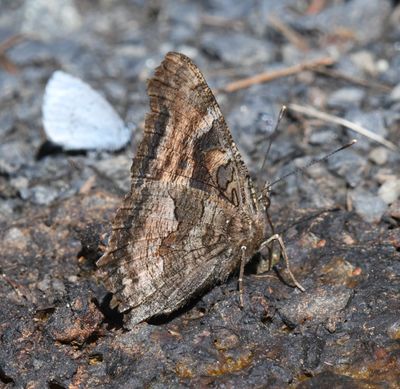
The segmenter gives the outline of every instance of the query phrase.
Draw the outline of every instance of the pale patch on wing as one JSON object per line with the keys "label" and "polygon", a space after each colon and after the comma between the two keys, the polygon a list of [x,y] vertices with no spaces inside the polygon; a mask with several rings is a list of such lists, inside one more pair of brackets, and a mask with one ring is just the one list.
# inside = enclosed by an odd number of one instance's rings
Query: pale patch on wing
{"label": "pale patch on wing", "polygon": [[131,136],[131,132],[110,104],[96,91],[79,79],[61,71],[56,71],[48,81],[44,96],[42,108],[44,129],[49,140],[67,150],[89,149],[94,150],[118,150],[127,144]]}

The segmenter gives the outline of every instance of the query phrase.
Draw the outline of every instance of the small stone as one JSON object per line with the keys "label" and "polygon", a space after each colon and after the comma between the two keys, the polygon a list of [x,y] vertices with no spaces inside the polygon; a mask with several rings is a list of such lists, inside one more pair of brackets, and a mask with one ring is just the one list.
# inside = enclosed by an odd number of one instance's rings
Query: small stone
{"label": "small stone", "polygon": [[374,55],[370,52],[365,50],[363,50],[352,54],[350,57],[353,63],[362,71],[367,74],[371,75],[375,75],[377,72]]}
{"label": "small stone", "polygon": [[334,155],[328,159],[328,166],[330,171],[340,176],[345,178],[349,186],[355,188],[363,179],[364,173],[367,166],[368,162],[366,158],[361,156],[351,149],[348,149]]}
{"label": "small stone", "polygon": [[400,197],[400,179],[390,179],[383,183],[379,189],[378,194],[383,201],[387,204],[391,204],[395,201]]}
{"label": "small stone", "polygon": [[10,59],[14,63],[19,66],[27,66],[33,63],[42,63],[46,61],[50,61],[52,58],[51,47],[38,40],[28,40],[12,48],[8,51],[8,55]]}
{"label": "small stone", "polygon": [[24,19],[22,27],[22,31],[28,34],[32,33],[46,40],[52,40],[56,36],[68,35],[81,26],[81,18],[73,0],[60,0],[56,2],[44,0],[38,0],[25,2],[24,11]]}
{"label": "small stone", "polygon": [[388,158],[388,152],[386,148],[382,147],[375,147],[369,154],[369,159],[377,165],[383,165],[387,162]]}
{"label": "small stone", "polygon": [[321,130],[323,131],[318,131],[312,134],[311,135],[309,139],[310,143],[311,144],[315,145],[332,144],[335,138],[335,134],[330,130]]}
{"label": "small stone", "polygon": [[327,104],[330,108],[342,109],[346,110],[350,107],[359,107],[363,99],[365,98],[366,94],[363,89],[350,87],[346,87],[338,90],[332,93],[328,99]]}
{"label": "small stone", "polygon": [[78,277],[76,275],[72,275],[68,277],[67,280],[71,283],[76,283],[78,281]]}
{"label": "small stone", "polygon": [[214,345],[217,349],[222,351],[232,349],[238,346],[240,343],[238,336],[227,329],[219,329],[214,335]]}
{"label": "small stone", "polygon": [[[275,48],[272,44],[267,43],[266,41],[257,39],[242,33],[231,33],[223,35],[221,33],[217,34],[209,32],[203,35],[201,43],[202,47],[209,53],[217,56],[226,63],[233,65],[250,66],[259,63],[268,63],[273,59]],[[234,46],[235,50],[231,50]]]}
{"label": "small stone", "polygon": [[98,330],[101,324],[103,317],[102,313],[97,308],[95,304],[91,301],[86,299],[87,295],[82,297],[78,296],[69,304],[59,307],[52,316],[47,324],[46,329],[49,334],[53,339],[63,343],[69,343],[73,342],[82,343]]}
{"label": "small stone", "polygon": [[17,172],[24,164],[26,164],[28,159],[33,157],[34,152],[27,142],[19,141],[13,142],[6,142],[0,143],[0,173],[13,174]]}
{"label": "small stone", "polygon": [[128,192],[131,184],[130,174],[129,174],[131,162],[131,158],[126,155],[120,155],[115,157],[105,159],[100,161],[96,161],[95,167],[97,171],[103,175],[108,178],[119,188],[124,191]]}
{"label": "small stone", "polygon": [[0,112],[0,136],[3,136],[9,133],[12,129],[14,125],[15,119],[13,115],[9,112]]}
{"label": "small stone", "polygon": [[388,71],[390,67],[389,62],[385,59],[379,59],[376,63],[376,67],[378,72],[380,73],[384,73]]}
{"label": "small stone", "polygon": [[390,325],[387,331],[388,336],[392,339],[395,340],[400,340],[400,320],[397,320],[397,321]]}
{"label": "small stone", "polygon": [[20,190],[27,189],[29,185],[29,179],[23,176],[18,176],[16,177],[11,179],[10,182],[10,183],[15,189]]}
{"label": "small stone", "polygon": [[380,221],[387,208],[387,204],[378,196],[372,194],[361,188],[355,190],[350,193],[350,197],[353,203],[356,212],[365,220],[370,223],[376,223]]}
{"label": "small stone", "polygon": [[52,281],[52,286],[53,290],[60,293],[61,294],[65,293],[66,290],[65,285],[63,281],[59,279],[56,279]]}
{"label": "small stone", "polygon": [[51,284],[51,280],[49,275],[45,275],[45,276],[42,280],[37,283],[37,288],[43,292],[45,292],[49,289]]}
{"label": "small stone", "polygon": [[13,96],[15,92],[17,92],[20,87],[20,82],[17,77],[7,74],[5,72],[1,72],[3,73],[0,73],[0,101],[9,99]]}
{"label": "small stone", "polygon": [[12,227],[7,231],[6,232],[2,240],[2,250],[4,250],[6,246],[7,247],[12,247],[21,251],[24,251],[25,248],[29,247],[30,240],[29,237],[24,234],[24,231],[16,227]]}
{"label": "small stone", "polygon": [[398,219],[400,219],[400,200],[395,200],[397,201],[393,202],[389,208],[388,213],[391,217]]}
{"label": "small stone", "polygon": [[106,90],[107,97],[110,97],[110,100],[114,101],[122,101],[126,98],[126,94],[127,92],[126,87],[117,82],[113,81],[108,81],[103,84],[103,85],[105,92]]}
{"label": "small stone", "polygon": [[[346,115],[346,119],[357,124],[382,137],[386,137],[388,133],[385,122],[385,112],[379,109],[374,111],[367,112],[362,110],[356,109],[351,109]],[[366,137],[350,130],[347,130],[352,137],[358,141],[356,146],[360,151],[360,149],[368,151],[372,148],[370,145],[373,141]]]}
{"label": "small stone", "polygon": [[390,96],[390,100],[395,102],[400,101],[400,83],[396,85],[391,92]]}
{"label": "small stone", "polygon": [[388,129],[398,125],[399,122],[400,124],[400,98],[399,101],[395,103],[391,106],[391,109],[386,111],[385,114],[385,121],[387,125]]}
{"label": "small stone", "polygon": [[354,278],[355,276],[354,272],[356,268],[355,266],[341,257],[334,257],[326,264],[321,268],[321,273],[320,277],[323,283],[329,285],[327,284],[336,285],[341,285],[346,286],[350,288],[354,287]]}
{"label": "small stone", "polygon": [[29,199],[31,201],[35,204],[42,205],[47,205],[57,198],[59,192],[53,188],[41,185],[36,186],[28,189],[24,189],[20,191],[21,197],[25,199]]}
{"label": "small stone", "polygon": [[279,310],[283,320],[291,325],[296,325],[303,324],[307,321],[315,322],[322,322],[328,319],[333,319],[337,318],[339,312],[344,309],[352,293],[351,289],[341,286],[334,286],[330,285],[328,286],[320,287],[308,292],[295,296],[291,299],[286,301]]}
{"label": "small stone", "polygon": [[323,11],[316,14],[308,14],[302,17],[296,14],[296,24],[309,29],[318,29],[325,32],[328,36],[339,32],[339,31],[351,33],[357,41],[364,43],[379,39],[385,27],[385,22],[393,8],[388,0],[354,0],[350,1],[333,2],[328,6],[324,7]]}

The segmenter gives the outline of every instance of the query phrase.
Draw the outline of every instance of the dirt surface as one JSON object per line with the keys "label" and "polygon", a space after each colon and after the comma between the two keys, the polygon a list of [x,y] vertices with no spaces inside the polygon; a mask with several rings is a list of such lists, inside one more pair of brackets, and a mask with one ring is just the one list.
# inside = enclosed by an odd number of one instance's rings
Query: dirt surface
{"label": "dirt surface", "polygon": [[[138,0],[115,2],[30,1],[1,2],[0,8],[0,388],[133,388],[196,387],[397,388],[400,380],[400,153],[340,126],[289,111],[274,139],[264,172],[259,170],[281,105],[297,103],[356,122],[399,147],[400,121],[400,7],[396,1],[231,1],[183,2],[175,0],[143,2]],[[144,82],[168,50],[183,51],[198,64],[213,90],[248,166],[257,181],[272,180],[325,154],[357,137],[357,145],[273,186],[271,215],[278,232],[284,236],[293,272],[307,291],[303,293],[293,287],[282,263],[263,277],[255,275],[256,257],[245,275],[245,308],[239,309],[236,273],[227,283],[214,288],[171,317],[154,319],[127,332],[121,315],[109,308],[111,296],[100,283],[95,263],[104,250],[114,213],[129,188],[129,164],[141,136],[148,103]],[[66,152],[47,143],[41,120],[41,105],[46,81],[59,68],[83,79],[103,94],[132,129],[132,142],[119,152]],[[229,93],[223,91],[230,82],[327,57],[333,58],[334,65],[304,71]]]}

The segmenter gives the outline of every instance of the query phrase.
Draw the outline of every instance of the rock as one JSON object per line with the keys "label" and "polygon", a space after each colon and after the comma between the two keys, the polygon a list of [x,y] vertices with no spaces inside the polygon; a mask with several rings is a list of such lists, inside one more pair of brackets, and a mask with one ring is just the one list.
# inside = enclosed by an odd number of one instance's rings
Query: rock
{"label": "rock", "polygon": [[329,319],[331,320],[336,318],[338,314],[346,305],[352,293],[350,289],[340,286],[328,286],[326,287],[321,287],[317,289],[297,295],[292,297],[292,299],[287,301],[279,308],[279,312],[285,322],[290,326],[294,326],[307,324],[308,322],[319,323]]}
{"label": "rock", "polygon": [[355,210],[362,218],[368,222],[373,223],[379,222],[385,212],[387,208],[387,204],[378,196],[372,194],[361,188],[358,188],[350,193],[350,197]]}
{"label": "rock", "polygon": [[395,200],[391,205],[388,210],[388,214],[392,217],[396,219],[400,219],[400,200]]}
{"label": "rock", "polygon": [[332,144],[335,139],[335,135],[333,131],[331,130],[318,130],[317,132],[313,132],[310,137],[310,143],[314,145],[328,145]]}
{"label": "rock", "polygon": [[86,294],[82,296],[74,296],[68,304],[61,306],[54,312],[46,326],[46,330],[53,339],[62,343],[69,343],[74,342],[81,344],[96,332],[99,328],[102,322],[103,316],[94,303],[90,301],[90,297]]}
{"label": "rock", "polygon": [[34,203],[40,205],[47,205],[54,201],[58,196],[58,192],[56,189],[46,186],[40,185],[31,188],[23,189],[20,191],[22,199],[28,199]]}
{"label": "rock", "polygon": [[25,142],[15,141],[11,141],[0,144],[0,174],[3,173],[12,174],[17,172],[23,165],[28,163],[29,159],[33,159],[34,150]]}
{"label": "rock", "polygon": [[23,10],[24,14],[24,18],[22,26],[22,32],[29,34],[33,33],[43,39],[50,40],[57,36],[67,35],[79,28],[81,24],[81,18],[78,11],[75,6],[74,2],[70,0],[50,1],[44,0],[37,0],[34,2],[27,1]]}
{"label": "rock", "polygon": [[388,335],[391,339],[398,340],[400,339],[400,320],[397,320],[397,321],[389,325],[388,329],[387,330]]}
{"label": "rock", "polygon": [[400,101],[400,84],[397,84],[393,89],[390,94],[390,97],[391,101],[396,102]]}
{"label": "rock", "polygon": [[375,63],[375,58],[373,53],[369,51],[364,50],[353,53],[353,54],[349,55],[351,60],[359,69],[360,70],[366,74],[371,76],[375,76],[377,72],[377,67]]}
{"label": "rock", "polygon": [[9,133],[12,129],[14,125],[15,121],[15,119],[13,115],[9,112],[1,112],[0,115],[0,137],[3,137]]}
{"label": "rock", "polygon": [[366,94],[364,90],[359,88],[350,87],[346,87],[338,90],[331,94],[328,99],[327,104],[330,108],[333,108],[347,110],[351,107],[359,107]]}
{"label": "rock", "polygon": [[367,167],[368,160],[361,156],[353,150],[347,149],[330,157],[328,160],[328,167],[331,172],[345,178],[347,182],[350,187],[355,187],[362,181],[364,172]]}
{"label": "rock", "polygon": [[377,165],[385,165],[388,159],[388,152],[387,148],[379,146],[372,149],[370,153],[369,154],[369,159]]}
{"label": "rock", "polygon": [[[0,101],[4,101],[9,99],[13,97],[13,95],[17,92],[20,87],[20,80],[15,76],[1,72],[0,73]],[[2,115],[5,115],[5,112],[2,112]]]}
{"label": "rock", "polygon": [[[385,125],[385,118],[384,113],[381,109],[367,112],[357,109],[352,109],[346,114],[345,118],[350,121],[362,126],[372,132],[385,138],[388,133],[388,131]],[[356,148],[369,151],[371,142],[375,142],[366,137],[354,132],[350,130],[346,130],[351,133],[351,137],[358,140]]]}
{"label": "rock", "polygon": [[[368,42],[371,40],[378,39],[382,34],[386,19],[389,15],[392,7],[388,0],[373,0],[366,2],[363,0],[353,0],[344,2],[332,3],[317,14],[308,15],[300,17],[293,12],[287,12],[286,18],[291,20],[293,24],[300,28],[309,30],[314,29],[318,29],[332,35],[341,31],[347,31],[353,34],[358,42]],[[368,23],[364,22],[368,19]]]}
{"label": "rock", "polygon": [[130,167],[132,163],[131,157],[124,155],[120,155],[118,156],[112,157],[98,161],[94,164],[94,168],[102,175],[106,177],[117,187],[124,192],[127,193],[129,192],[131,183],[130,180]]}
{"label": "rock", "polygon": [[[269,62],[274,58],[275,48],[272,44],[265,41],[254,38],[248,35],[235,33],[223,34],[217,34],[210,32],[203,34],[201,40],[201,44],[204,50],[209,54],[217,57],[229,65],[250,66],[260,63],[264,64]],[[235,50],[231,49],[235,46]]]}
{"label": "rock", "polygon": [[378,194],[381,199],[387,204],[391,204],[397,200],[400,196],[400,179],[389,179],[382,184],[378,191]]}

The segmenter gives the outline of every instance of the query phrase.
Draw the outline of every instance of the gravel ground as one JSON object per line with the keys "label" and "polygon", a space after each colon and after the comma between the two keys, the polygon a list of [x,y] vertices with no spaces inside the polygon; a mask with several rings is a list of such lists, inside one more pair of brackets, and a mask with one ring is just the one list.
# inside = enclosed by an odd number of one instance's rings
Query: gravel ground
{"label": "gravel ground", "polygon": [[[397,388],[400,381],[400,152],[400,6],[396,0],[252,1],[209,0],[205,1],[127,1],[18,0],[0,2],[0,387],[39,388],[201,387]],[[130,189],[129,167],[143,130],[144,116],[148,109],[146,80],[169,50],[184,52],[198,64],[215,94],[248,167],[258,182],[273,180],[357,138],[359,143],[296,175],[292,175],[273,186],[271,216],[286,243],[292,269],[307,291],[303,294],[290,286],[283,266],[279,265],[264,278],[257,278],[250,266],[245,279],[245,309],[238,308],[237,274],[170,318],[159,318],[126,332],[120,315],[109,308],[110,296],[98,280],[95,263],[104,248],[104,237],[122,197]],[[132,130],[131,143],[118,152],[67,152],[48,143],[42,126],[41,105],[46,81],[59,68],[83,80],[104,95]],[[276,133],[264,172],[260,168],[281,104],[308,106],[355,123],[397,146],[392,149],[333,122],[289,110]],[[294,71],[291,75],[227,92],[231,82],[266,72],[271,73],[329,56],[334,65]]]}

